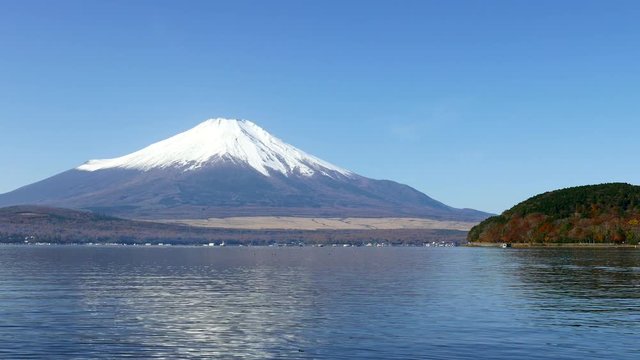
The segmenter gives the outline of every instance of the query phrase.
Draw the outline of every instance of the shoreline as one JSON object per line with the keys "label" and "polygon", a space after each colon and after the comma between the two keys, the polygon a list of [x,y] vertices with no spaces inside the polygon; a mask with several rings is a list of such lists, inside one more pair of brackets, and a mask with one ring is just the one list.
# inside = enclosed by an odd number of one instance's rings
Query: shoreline
{"label": "shoreline", "polygon": [[[580,248],[591,249],[595,249],[602,248],[600,249],[623,248],[636,249],[640,247],[640,245],[626,244],[602,243],[548,243],[544,244],[530,243],[511,243],[511,248],[525,249],[532,248],[530,249],[553,248],[572,248],[576,249]],[[469,242],[464,246],[471,247],[501,248],[503,243]]]}

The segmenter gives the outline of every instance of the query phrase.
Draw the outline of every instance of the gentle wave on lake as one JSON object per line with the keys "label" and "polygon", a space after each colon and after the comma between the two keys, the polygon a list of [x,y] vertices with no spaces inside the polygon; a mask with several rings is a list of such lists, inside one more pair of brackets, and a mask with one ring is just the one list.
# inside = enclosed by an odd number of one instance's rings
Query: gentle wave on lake
{"label": "gentle wave on lake", "polygon": [[457,248],[261,248],[55,246],[0,246],[0,358],[199,358],[432,359],[636,359],[640,351],[640,251],[629,249],[542,249],[538,250]]}

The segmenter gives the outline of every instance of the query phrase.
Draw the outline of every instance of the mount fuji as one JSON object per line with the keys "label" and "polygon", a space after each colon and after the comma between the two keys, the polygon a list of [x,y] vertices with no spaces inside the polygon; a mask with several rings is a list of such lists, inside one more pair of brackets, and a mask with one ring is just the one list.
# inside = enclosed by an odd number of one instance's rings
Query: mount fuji
{"label": "mount fuji", "polygon": [[445,220],[478,221],[487,218],[489,214],[474,210],[452,208],[408,186],[391,181],[369,179],[308,154],[280,140],[250,121],[218,118],[205,121],[191,129],[127,155],[113,159],[91,160],[75,168],[0,196],[0,206],[31,204],[90,210],[121,217],[144,219],[192,219],[213,217],[246,216],[384,217],[418,217]]}

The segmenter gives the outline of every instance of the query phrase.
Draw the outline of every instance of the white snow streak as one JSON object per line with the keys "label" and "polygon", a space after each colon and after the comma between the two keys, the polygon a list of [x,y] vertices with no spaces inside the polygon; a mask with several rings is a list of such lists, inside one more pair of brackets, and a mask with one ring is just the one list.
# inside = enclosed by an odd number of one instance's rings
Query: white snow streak
{"label": "white snow streak", "polygon": [[78,170],[91,171],[114,168],[136,169],[146,171],[157,168],[166,168],[175,167],[184,169],[185,171],[194,170],[207,165],[226,160],[247,164],[265,176],[270,176],[270,171],[280,172],[286,176],[293,174],[308,176],[318,173],[328,176],[335,172],[349,177],[352,173],[306,153],[276,138],[252,122],[244,120],[218,118],[208,120],[191,129],[162,141],[153,144],[136,152],[120,157],[111,159],[91,160],[77,168]]}

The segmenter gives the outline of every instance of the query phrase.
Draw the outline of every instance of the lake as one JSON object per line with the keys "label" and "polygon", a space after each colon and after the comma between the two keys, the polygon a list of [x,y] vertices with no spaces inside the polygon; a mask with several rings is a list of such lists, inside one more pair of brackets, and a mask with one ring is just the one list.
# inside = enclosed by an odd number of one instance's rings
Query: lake
{"label": "lake", "polygon": [[0,358],[132,358],[425,359],[638,359],[640,349],[640,249],[493,249],[471,248],[315,248],[225,247],[13,246],[0,246]]}

